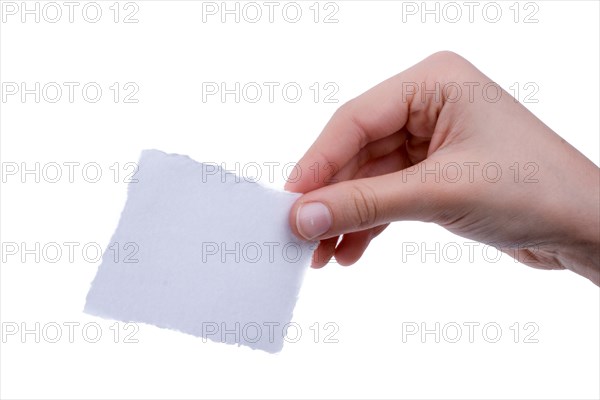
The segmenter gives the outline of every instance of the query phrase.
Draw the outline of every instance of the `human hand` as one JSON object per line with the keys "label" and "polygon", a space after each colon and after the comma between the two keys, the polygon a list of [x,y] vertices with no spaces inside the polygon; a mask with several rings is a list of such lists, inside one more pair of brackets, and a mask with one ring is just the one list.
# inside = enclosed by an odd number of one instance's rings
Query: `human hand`
{"label": "human hand", "polygon": [[527,265],[548,269],[570,269],[600,285],[600,172],[598,167],[540,121],[522,105],[463,58],[451,52],[440,52],[376,86],[338,109],[315,142],[298,163],[298,171],[316,170],[316,174],[301,174],[299,179],[286,183],[286,190],[303,193],[290,212],[290,224],[295,234],[306,239],[321,241],[313,259],[313,267],[322,267],[334,256],[341,265],[351,265],[360,258],[371,240],[392,221],[411,220],[434,222],[461,236],[495,246]]}

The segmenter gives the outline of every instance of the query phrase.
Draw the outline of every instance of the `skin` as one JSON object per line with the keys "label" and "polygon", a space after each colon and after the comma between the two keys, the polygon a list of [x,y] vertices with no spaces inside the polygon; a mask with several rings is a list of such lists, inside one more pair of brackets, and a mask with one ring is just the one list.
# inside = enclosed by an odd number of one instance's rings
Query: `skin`
{"label": "skin", "polygon": [[[298,163],[298,171],[315,171],[315,164],[319,173],[302,173],[299,179],[286,183],[286,190],[303,193],[290,212],[290,225],[296,235],[303,237],[298,228],[298,210],[303,205],[315,202],[323,203],[331,213],[331,225],[326,232],[311,239],[321,241],[313,259],[313,268],[323,267],[334,256],[340,265],[351,265],[360,258],[371,241],[392,221],[413,220],[437,223],[457,235],[495,246],[525,264],[541,269],[569,269],[600,285],[600,169],[505,92],[497,102],[494,83],[465,59],[451,52],[439,52],[405,71],[383,82],[343,105],[336,111],[318,138]],[[503,175],[496,181],[496,168],[482,170],[488,163],[495,163]],[[420,90],[422,82],[429,91],[439,85],[438,96]],[[485,84],[493,85],[485,98],[482,88]],[[455,179],[456,175],[456,163],[461,167],[461,179]],[[478,83],[470,96],[468,84]],[[424,167],[428,171],[441,171],[422,175]]]}

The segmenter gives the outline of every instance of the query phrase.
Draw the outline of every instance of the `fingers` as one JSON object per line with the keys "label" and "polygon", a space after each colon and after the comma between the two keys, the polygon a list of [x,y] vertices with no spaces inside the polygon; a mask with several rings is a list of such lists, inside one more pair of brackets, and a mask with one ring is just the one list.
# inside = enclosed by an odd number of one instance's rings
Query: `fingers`
{"label": "fingers", "polygon": [[391,153],[374,160],[370,160],[359,169],[355,174],[352,179],[356,179],[367,178],[375,176],[383,175],[399,171],[408,167],[411,165],[407,155],[406,147],[402,146]]}
{"label": "fingers", "polygon": [[286,184],[286,190],[303,193],[325,185],[332,175],[341,169],[369,143],[390,135],[402,128],[406,122],[407,116],[406,107],[397,107],[391,104],[390,97],[396,88],[392,81],[386,81],[339,108],[325,127],[321,134],[298,163],[299,171],[317,171],[311,177],[307,172],[299,181]]}
{"label": "fingers", "polygon": [[370,229],[344,235],[340,243],[335,250],[335,258],[338,263],[343,266],[348,266],[353,264],[361,257],[368,246],[372,238],[372,230]]}
{"label": "fingers", "polygon": [[430,221],[443,209],[444,196],[435,196],[439,188],[434,183],[422,182],[415,175],[411,175],[405,171],[368,178],[341,182],[312,191],[302,196],[293,206],[290,215],[290,224],[295,234],[308,240],[324,239],[350,232],[356,232],[398,220],[413,220]]}
{"label": "fingers", "polygon": [[[361,257],[371,240],[382,232],[387,226],[387,224],[364,231],[353,233],[345,234],[341,243],[337,246],[339,236],[327,239],[321,241],[313,256],[312,268],[320,268],[328,264],[335,253],[336,260],[343,266],[354,264]],[[376,159],[369,160],[356,171],[354,169],[360,162],[352,166],[352,170],[347,172],[353,174],[347,178],[343,178],[343,180],[354,178],[355,179],[392,173],[406,167],[406,149],[402,145],[387,155],[387,150],[378,151],[382,140],[371,144],[378,147],[371,149],[369,155],[372,157],[382,154],[386,154]],[[352,239],[352,235],[363,235],[365,231],[370,236],[359,245],[360,240]],[[396,147],[395,144],[388,141],[388,145]]]}
{"label": "fingers", "polygon": [[391,135],[405,127],[415,136],[428,138],[432,136],[443,101],[417,101],[412,108],[415,87],[422,83],[432,85],[446,80],[449,70],[455,70],[455,65],[461,58],[450,53],[437,53],[405,71],[381,83],[359,96],[341,106],[334,114],[317,139],[298,163],[298,167],[302,174],[300,179],[286,183],[286,190],[303,193],[325,186],[333,175],[342,169],[369,144]]}
{"label": "fingers", "polygon": [[[329,183],[334,183],[346,180],[382,174],[380,173],[372,173],[373,167],[366,165],[376,162],[393,153],[394,157],[388,157],[395,161],[400,161],[398,156],[403,156],[396,150],[405,147],[409,134],[405,129],[368,144],[339,171],[332,177]],[[393,171],[400,169],[396,167]]]}
{"label": "fingers", "polygon": [[335,258],[340,265],[347,266],[351,265],[358,261],[361,258],[372,239],[379,235],[388,225],[387,223],[365,231],[361,231],[347,234],[344,235],[342,240],[336,248],[335,251]]}
{"label": "fingers", "polygon": [[[341,243],[337,246],[339,236],[327,239],[321,241],[313,257],[312,268],[320,268],[326,265],[335,254],[336,260],[342,265],[350,265],[356,262],[362,255],[371,240],[382,232],[388,224],[355,233],[345,234]],[[400,147],[391,153],[373,160],[370,160],[354,173],[353,178],[361,178],[386,174],[394,172],[406,167],[406,148]],[[358,235],[364,232],[370,232],[370,238],[364,241],[360,249],[357,246],[359,241],[351,239],[352,235]],[[347,254],[349,246],[356,250],[349,250],[354,254]]]}
{"label": "fingers", "polygon": [[[369,143],[393,134],[402,128],[406,123],[408,112],[406,105],[396,101],[399,82],[397,78],[393,78],[380,84],[340,107],[333,115],[321,134],[297,164],[299,170],[303,172],[303,176],[296,182],[289,182],[286,186],[286,190],[304,193],[326,185],[333,174],[340,170]],[[316,172],[308,174],[308,171]]]}
{"label": "fingers", "polygon": [[[290,224],[295,234],[309,240],[320,240],[319,255],[313,262],[315,268],[325,265],[333,254],[342,265],[350,265],[360,258],[372,238],[380,232],[376,227],[398,219],[431,221],[440,211],[441,199],[435,196],[435,188],[412,179],[403,171],[392,173],[422,161],[439,146],[444,138],[433,138],[437,123],[444,101],[421,100],[412,105],[415,96],[404,84],[409,83],[412,90],[419,82],[427,87],[428,82],[437,85],[447,80],[458,65],[465,66],[463,58],[450,53],[445,52],[436,54],[407,70],[385,81],[340,107],[325,127],[321,134],[298,163],[298,168],[303,173],[298,180],[286,183],[286,190],[305,193],[294,205],[290,214]],[[337,244],[340,235],[344,235],[341,242]]]}
{"label": "fingers", "polygon": [[312,261],[312,268],[321,268],[326,265],[330,261],[334,254],[339,237],[336,236],[328,239],[321,240],[316,250],[313,254]]}

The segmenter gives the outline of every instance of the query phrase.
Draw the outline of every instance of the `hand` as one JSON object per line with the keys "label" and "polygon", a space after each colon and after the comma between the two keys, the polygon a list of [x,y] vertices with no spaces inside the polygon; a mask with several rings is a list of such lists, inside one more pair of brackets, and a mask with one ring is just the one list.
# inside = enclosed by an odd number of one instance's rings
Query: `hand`
{"label": "hand", "polygon": [[306,239],[321,240],[313,260],[313,267],[322,267],[334,256],[341,265],[351,265],[359,259],[372,239],[392,221],[411,220],[434,222],[461,236],[495,246],[530,266],[548,269],[570,269],[600,285],[600,173],[598,167],[545,125],[524,107],[467,61],[454,53],[442,52],[433,55],[407,70],[381,83],[338,109],[315,142],[298,163],[299,179],[286,183],[286,190],[303,193],[291,210],[290,223],[295,234]]}

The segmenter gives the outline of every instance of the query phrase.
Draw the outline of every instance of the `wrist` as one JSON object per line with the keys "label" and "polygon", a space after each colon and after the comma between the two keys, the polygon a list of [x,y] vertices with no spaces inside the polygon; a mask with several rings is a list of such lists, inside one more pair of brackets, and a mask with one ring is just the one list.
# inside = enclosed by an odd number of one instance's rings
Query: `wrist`
{"label": "wrist", "polygon": [[557,261],[564,267],[582,276],[587,278],[600,287],[600,243],[596,242],[578,243],[573,243],[560,249],[557,256]]}
{"label": "wrist", "polygon": [[562,213],[564,225],[568,228],[563,236],[565,243],[560,243],[557,247],[557,260],[562,266],[575,272],[589,279],[600,287],[600,194],[599,169],[594,166],[591,176],[596,178],[594,183],[589,181],[579,185],[579,195],[572,194],[569,204],[573,209],[568,213]]}

